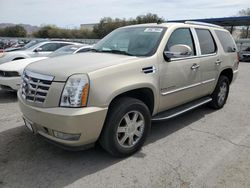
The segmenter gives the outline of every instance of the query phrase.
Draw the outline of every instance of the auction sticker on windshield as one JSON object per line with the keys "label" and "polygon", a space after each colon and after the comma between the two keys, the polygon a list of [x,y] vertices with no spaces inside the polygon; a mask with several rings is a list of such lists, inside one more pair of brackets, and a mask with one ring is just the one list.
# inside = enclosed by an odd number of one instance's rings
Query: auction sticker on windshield
{"label": "auction sticker on windshield", "polygon": [[155,32],[159,33],[163,31],[163,28],[147,28],[143,31],[146,32]]}

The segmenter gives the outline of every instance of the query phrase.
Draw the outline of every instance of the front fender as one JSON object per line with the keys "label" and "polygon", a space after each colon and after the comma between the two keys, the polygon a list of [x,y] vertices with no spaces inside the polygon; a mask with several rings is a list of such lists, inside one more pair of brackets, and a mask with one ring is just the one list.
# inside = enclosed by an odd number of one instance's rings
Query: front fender
{"label": "front fender", "polygon": [[[90,80],[90,87],[88,105],[91,106],[108,107],[112,100],[117,96],[126,92],[137,89],[143,88],[147,88],[151,89],[154,95],[154,99],[155,103],[154,108],[154,112],[157,111],[158,105],[159,89],[159,84],[158,80],[159,76],[159,71],[150,74],[146,74],[141,71],[143,66],[139,63],[135,66],[129,65],[131,66],[123,66],[111,67],[104,70],[97,71],[89,74]],[[150,65],[145,65],[148,66]]]}

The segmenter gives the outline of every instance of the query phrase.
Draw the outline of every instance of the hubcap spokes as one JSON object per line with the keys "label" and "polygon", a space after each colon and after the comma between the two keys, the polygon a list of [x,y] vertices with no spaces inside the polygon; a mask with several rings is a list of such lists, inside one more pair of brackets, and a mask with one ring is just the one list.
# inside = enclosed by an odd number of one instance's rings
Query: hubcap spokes
{"label": "hubcap spokes", "polygon": [[218,102],[219,104],[223,104],[226,98],[227,92],[227,85],[224,81],[220,87],[220,90],[218,94]]}
{"label": "hubcap spokes", "polygon": [[136,111],[131,111],[124,115],[118,126],[116,136],[119,144],[123,147],[129,148],[134,146],[141,138],[143,134],[145,123],[144,118],[140,112]]}

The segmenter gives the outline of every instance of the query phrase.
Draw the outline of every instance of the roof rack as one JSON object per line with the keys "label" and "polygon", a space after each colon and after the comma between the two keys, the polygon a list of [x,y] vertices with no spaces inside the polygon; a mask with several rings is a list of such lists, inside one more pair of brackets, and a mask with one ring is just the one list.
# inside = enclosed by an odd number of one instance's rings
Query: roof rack
{"label": "roof rack", "polygon": [[218,28],[224,28],[218,25],[208,23],[195,21],[185,21],[185,24],[189,24],[198,25],[206,26]]}

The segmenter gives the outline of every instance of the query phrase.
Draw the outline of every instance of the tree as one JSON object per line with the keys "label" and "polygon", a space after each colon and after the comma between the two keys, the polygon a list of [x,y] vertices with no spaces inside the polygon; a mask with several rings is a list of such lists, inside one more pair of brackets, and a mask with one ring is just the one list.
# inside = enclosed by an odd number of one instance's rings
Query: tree
{"label": "tree", "polygon": [[164,22],[164,18],[157,17],[159,16],[156,14],[149,13],[145,15],[141,15],[137,16],[135,20],[136,20],[136,24],[149,23],[160,23]]}
{"label": "tree", "polygon": [[33,33],[34,38],[35,37],[42,38],[50,38],[51,29],[52,31],[55,26],[46,25],[48,26],[44,26],[40,28],[37,32]]}
{"label": "tree", "polygon": [[[249,26],[244,26],[246,27],[242,27],[241,37],[244,38],[248,38],[250,35]],[[243,9],[238,12],[238,15],[243,16],[250,16],[250,8],[246,8],[248,9]]]}
{"label": "tree", "polygon": [[42,38],[69,38],[84,39],[102,38],[115,29],[124,26],[136,24],[149,23],[163,22],[165,20],[164,19],[157,16],[156,14],[149,13],[145,15],[140,15],[138,16],[134,19],[131,18],[127,20],[126,19],[114,18],[106,17],[102,18],[98,24],[94,26],[93,31],[92,30],[84,29],[65,29],[59,28],[53,25],[46,25],[40,28],[37,32],[33,33],[34,38],[35,37]]}
{"label": "tree", "polygon": [[140,15],[138,16],[134,19],[128,19],[130,20],[116,18],[114,19],[107,17],[102,18],[98,24],[94,26],[93,32],[98,38],[102,38],[108,34],[115,29],[120,27],[129,25],[147,23],[155,23],[164,22],[164,19],[159,17],[155,14],[149,13],[145,15]]}
{"label": "tree", "polygon": [[94,36],[93,32],[87,29],[65,29],[59,28],[55,26],[47,25],[48,26],[44,26],[36,32],[34,33],[33,34],[34,37],[43,38],[64,38],[64,39],[68,38],[85,39],[89,38],[93,38]]}
{"label": "tree", "polygon": [[3,29],[1,29],[0,34],[0,36],[7,37],[25,37],[27,36],[27,32],[24,27],[23,27],[19,25],[14,25],[16,26],[10,26]]}

